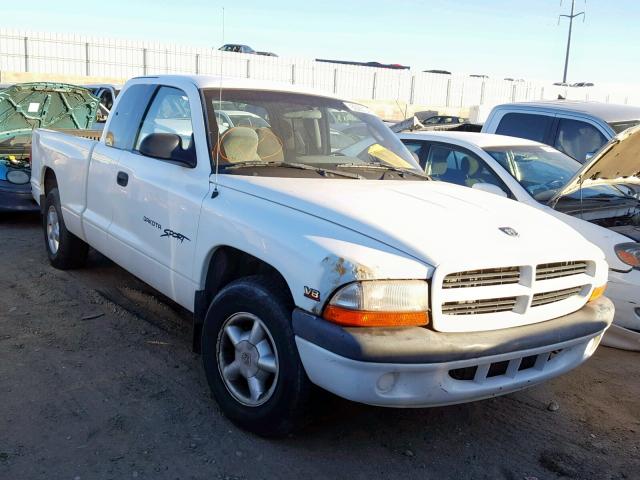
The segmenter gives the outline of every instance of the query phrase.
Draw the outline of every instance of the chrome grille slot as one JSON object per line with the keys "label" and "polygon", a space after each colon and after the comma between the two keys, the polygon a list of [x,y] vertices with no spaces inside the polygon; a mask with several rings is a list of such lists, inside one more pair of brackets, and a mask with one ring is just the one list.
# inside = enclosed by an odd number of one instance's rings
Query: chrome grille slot
{"label": "chrome grille slot", "polygon": [[443,281],[442,289],[461,288],[467,288],[519,283],[520,277],[520,267],[503,267],[501,268],[496,268],[476,270],[453,273],[446,276]]}
{"label": "chrome grille slot", "polygon": [[544,305],[565,300],[571,297],[580,293],[584,286],[576,287],[542,293],[538,293],[534,294],[531,305],[533,307]]}
{"label": "chrome grille slot", "polygon": [[446,315],[471,315],[492,313],[512,311],[516,305],[517,297],[504,297],[500,298],[475,300],[446,302],[442,305],[442,313]]}
{"label": "chrome grille slot", "polygon": [[536,269],[536,281],[545,280],[575,275],[582,274],[587,272],[587,262],[583,261],[567,261],[565,262],[558,262],[538,265]]}

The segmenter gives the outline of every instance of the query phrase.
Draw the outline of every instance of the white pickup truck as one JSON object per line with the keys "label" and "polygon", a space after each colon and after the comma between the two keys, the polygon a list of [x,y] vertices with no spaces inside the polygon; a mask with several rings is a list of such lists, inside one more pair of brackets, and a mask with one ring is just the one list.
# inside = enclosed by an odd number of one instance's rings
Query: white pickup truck
{"label": "white pickup truck", "polygon": [[[613,305],[603,294],[608,269],[602,252],[562,222],[535,209],[487,193],[429,180],[394,134],[362,106],[286,86],[256,82],[192,76],[163,76],[132,79],[122,89],[99,142],[41,129],[33,137],[32,190],[42,209],[46,248],[52,264],[61,270],[82,265],[90,245],[194,314],[194,347],[201,351],[208,382],[224,413],[240,426],[263,435],[282,435],[299,424],[313,383],[342,397],[368,404],[395,407],[425,407],[478,400],[519,390],[566,372],[591,357],[614,315]],[[247,111],[265,120],[256,128],[238,125],[220,132],[216,122],[216,110]],[[339,148],[331,144],[336,133],[353,126],[350,144],[341,135]]]}

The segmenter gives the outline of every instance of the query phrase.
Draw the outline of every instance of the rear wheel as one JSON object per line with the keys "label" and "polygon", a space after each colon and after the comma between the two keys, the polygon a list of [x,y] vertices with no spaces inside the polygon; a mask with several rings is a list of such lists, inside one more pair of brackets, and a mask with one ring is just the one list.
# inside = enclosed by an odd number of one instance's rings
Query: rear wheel
{"label": "rear wheel", "polygon": [[57,188],[52,188],[46,197],[44,208],[43,223],[46,250],[51,264],[56,268],[63,270],[80,267],[85,263],[88,253],[88,245],[83,241],[67,230],[62,214],[60,206],[59,192]]}
{"label": "rear wheel", "polygon": [[234,281],[220,291],[213,301],[206,315],[202,335],[202,353],[204,366],[208,381],[213,394],[225,415],[240,427],[263,436],[283,436],[301,426],[306,412],[311,386],[298,355],[291,324],[291,306],[273,280],[263,276],[255,276]]}

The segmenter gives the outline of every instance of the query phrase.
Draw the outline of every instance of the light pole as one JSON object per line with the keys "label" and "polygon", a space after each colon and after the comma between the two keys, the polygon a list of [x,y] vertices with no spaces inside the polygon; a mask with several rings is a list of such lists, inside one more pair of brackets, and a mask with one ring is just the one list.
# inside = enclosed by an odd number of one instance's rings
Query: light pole
{"label": "light pole", "polygon": [[571,15],[560,15],[558,21],[559,22],[561,17],[565,17],[569,19],[569,27],[567,44],[565,61],[563,77],[562,83],[566,83],[568,66],[570,49],[572,31],[572,27],[573,19],[583,14],[583,21],[584,19],[584,11],[578,13],[574,13],[575,4],[575,0],[571,0]]}

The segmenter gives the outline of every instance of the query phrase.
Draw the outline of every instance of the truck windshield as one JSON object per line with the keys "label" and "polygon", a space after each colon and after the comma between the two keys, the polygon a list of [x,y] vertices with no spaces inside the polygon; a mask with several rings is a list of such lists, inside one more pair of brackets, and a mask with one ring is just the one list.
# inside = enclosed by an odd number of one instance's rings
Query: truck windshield
{"label": "truck windshield", "polygon": [[407,177],[424,177],[419,166],[406,148],[378,117],[366,111],[365,107],[319,96],[280,92],[236,90],[223,90],[221,102],[218,90],[205,90],[210,135],[214,159],[219,151],[220,171],[238,174],[244,164],[250,167],[281,167],[277,173],[272,172],[266,173],[263,168],[258,168],[251,174],[279,175],[284,176],[292,174],[286,169],[295,165],[308,172],[324,170],[345,172],[340,178],[370,177],[364,170],[391,171],[397,178],[398,172],[407,171]]}
{"label": "truck windshield", "polygon": [[[569,182],[582,167],[580,163],[566,155],[550,147],[544,146],[526,145],[528,146],[511,146],[489,147],[483,149],[489,154],[511,175],[518,181],[533,198],[540,202],[545,203],[551,199],[563,186]],[[591,197],[628,197],[618,189],[609,185],[599,185],[581,189],[581,194],[575,193],[568,196],[580,195],[584,198]]]}

